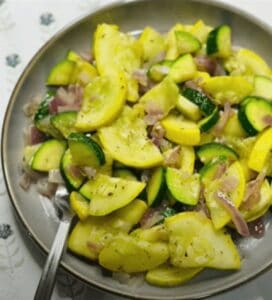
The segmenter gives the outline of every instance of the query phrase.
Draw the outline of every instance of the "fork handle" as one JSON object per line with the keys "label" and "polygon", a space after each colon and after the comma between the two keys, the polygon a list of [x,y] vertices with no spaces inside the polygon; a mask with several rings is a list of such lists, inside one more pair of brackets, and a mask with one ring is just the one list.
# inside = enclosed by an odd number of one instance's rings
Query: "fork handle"
{"label": "fork handle", "polygon": [[34,300],[50,300],[55,283],[57,270],[65,247],[67,237],[72,220],[59,221],[60,223],[54,241],[48,256],[40,279],[39,284],[34,297]]}

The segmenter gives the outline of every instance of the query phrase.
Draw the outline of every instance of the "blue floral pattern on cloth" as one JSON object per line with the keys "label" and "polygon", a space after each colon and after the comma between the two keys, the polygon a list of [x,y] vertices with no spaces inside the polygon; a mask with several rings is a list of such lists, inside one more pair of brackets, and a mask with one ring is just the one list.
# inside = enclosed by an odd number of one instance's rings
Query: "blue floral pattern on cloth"
{"label": "blue floral pattern on cloth", "polygon": [[20,56],[18,54],[14,53],[15,54],[11,54],[6,57],[6,65],[10,67],[15,68],[21,61]]}
{"label": "blue floral pattern on cloth", "polygon": [[0,224],[0,239],[6,239],[13,234],[13,232],[10,225],[8,224],[3,223],[5,224]]}
{"label": "blue floral pattern on cloth", "polygon": [[44,13],[40,16],[40,24],[44,26],[48,26],[56,21],[55,20],[55,19],[52,13],[48,12]]}

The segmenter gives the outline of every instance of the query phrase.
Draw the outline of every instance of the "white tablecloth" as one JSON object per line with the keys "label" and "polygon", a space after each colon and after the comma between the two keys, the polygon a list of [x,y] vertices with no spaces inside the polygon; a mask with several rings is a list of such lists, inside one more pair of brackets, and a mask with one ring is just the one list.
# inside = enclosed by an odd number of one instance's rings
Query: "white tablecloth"
{"label": "white tablecloth", "polygon": [[[59,29],[72,20],[100,5],[111,0],[0,0],[0,122],[1,126],[8,99],[15,83],[27,63],[42,44]],[[0,300],[25,300],[32,299],[41,273],[42,265],[44,261],[38,250],[20,229],[20,225],[16,220],[4,186],[3,177],[0,171]],[[94,290],[62,272],[59,272],[57,285],[52,299],[101,299],[113,300],[122,298]],[[255,300],[272,299],[271,290],[272,270],[247,284],[215,297],[209,298],[211,300],[236,300],[240,299]],[[224,0],[227,2],[242,8],[256,15],[272,25],[271,6],[271,0]]]}

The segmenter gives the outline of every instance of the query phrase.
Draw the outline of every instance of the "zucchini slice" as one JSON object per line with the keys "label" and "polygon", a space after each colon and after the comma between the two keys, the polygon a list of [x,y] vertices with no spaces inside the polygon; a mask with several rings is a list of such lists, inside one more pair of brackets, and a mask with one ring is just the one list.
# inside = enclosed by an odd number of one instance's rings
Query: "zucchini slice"
{"label": "zucchini slice", "polygon": [[[147,208],[147,206],[144,201],[138,200],[136,199],[126,206],[112,213],[110,216],[100,217],[99,218],[90,216],[86,219],[78,222],[73,229],[69,237],[68,244],[68,248],[74,253],[92,260],[97,260],[99,253],[105,245],[109,243],[112,239],[120,234],[128,233],[141,219]],[[90,247],[90,245],[94,245],[98,247]]]}
{"label": "zucchini slice", "polygon": [[165,60],[161,62],[155,64],[150,67],[147,73],[148,77],[155,82],[159,82],[163,80],[169,72],[171,67],[173,63],[173,61],[169,60]]}
{"label": "zucchini slice", "polygon": [[105,268],[115,272],[121,272],[132,273],[143,272],[154,268],[166,262],[169,257],[168,245],[164,242],[149,242],[130,235],[123,235],[114,239],[108,244],[103,248],[99,255],[99,264]]}
{"label": "zucchini slice", "polygon": [[178,144],[183,145],[189,146],[192,145],[197,145],[200,141],[200,130],[196,123],[177,117],[173,115],[170,115],[161,121],[161,124],[165,130],[165,137],[171,141]]}
{"label": "zucchini slice", "polygon": [[262,98],[258,97],[251,96],[246,98],[243,102],[239,110],[238,115],[239,120],[241,124],[245,130],[249,135],[256,135],[256,134],[272,124],[272,103]]}
{"label": "zucchini slice", "polygon": [[122,178],[128,180],[136,181],[138,180],[136,176],[130,169],[121,168],[119,169],[115,169],[113,172],[113,177],[117,177]]}
{"label": "zucchini slice", "polygon": [[122,109],[124,105],[126,97],[126,84],[124,74],[121,72],[109,76],[97,77],[85,87],[83,98],[83,103],[81,108],[78,114],[76,123],[75,125],[78,131],[86,132],[93,131],[113,121],[118,115]]}
{"label": "zucchini slice", "polygon": [[75,191],[72,191],[70,195],[69,200],[71,208],[76,214],[78,216],[80,220],[86,220],[89,215],[89,200],[88,200],[85,198],[79,193]]}
{"label": "zucchini slice", "polygon": [[55,95],[55,91],[54,91],[48,90],[50,91],[47,91],[43,99],[39,105],[38,109],[34,117],[34,123],[37,128],[37,129],[46,134],[52,136],[56,138],[60,138],[62,136],[61,135],[57,129],[53,127],[50,121],[51,115],[50,116],[49,105],[52,100],[53,100]]}
{"label": "zucchini slice", "polygon": [[64,85],[64,86],[70,84],[71,82],[72,75],[74,71],[76,65],[75,62],[68,60],[63,60],[56,64],[51,70],[48,76],[47,81],[47,85],[57,86]]}
{"label": "zucchini slice", "polygon": [[176,105],[177,110],[178,110],[186,117],[194,121],[198,121],[201,117],[201,112],[198,105],[197,105],[183,96],[181,95],[180,94],[177,102]]}
{"label": "zucchini slice", "polygon": [[66,182],[68,189],[71,190],[78,189],[83,183],[85,179],[85,177],[80,171],[73,161],[70,149],[67,149],[63,156],[62,156],[60,168],[62,175],[64,178]]}
{"label": "zucchini slice", "polygon": [[35,153],[31,164],[32,169],[36,170],[37,171],[47,172],[54,169],[59,169],[60,165],[61,159],[66,149],[67,143],[64,141],[53,139],[51,139],[41,144],[41,145]]}
{"label": "zucchini slice", "polygon": [[186,54],[177,58],[173,63],[171,67],[168,75],[177,83],[180,83],[191,79],[194,78],[196,71],[197,73],[197,68],[193,58],[191,54]]}
{"label": "zucchini slice", "polygon": [[218,121],[220,117],[218,108],[215,108],[214,112],[210,115],[203,119],[198,122],[198,124],[200,128],[201,132],[206,132],[210,130],[213,126],[215,126]]}
{"label": "zucchini slice", "polygon": [[216,76],[204,81],[201,85],[204,90],[210,95],[211,95],[214,101],[218,104],[223,105],[226,101],[232,104],[236,104],[240,103],[243,99],[251,94],[253,90],[253,85],[247,81],[244,77],[240,76]]}
{"label": "zucchini slice", "polygon": [[169,238],[170,261],[173,266],[184,268],[207,267],[219,269],[239,269],[241,266],[241,262],[239,253],[229,234],[223,230],[215,230],[210,219],[200,212],[183,212],[165,220],[166,227],[170,233]]}
{"label": "zucchini slice", "polygon": [[144,61],[151,61],[155,59],[155,58],[166,50],[166,44],[165,39],[161,34],[150,27],[145,27],[139,38],[139,42],[142,48],[142,57]]}
{"label": "zucchini slice", "polygon": [[206,163],[214,159],[226,157],[229,160],[237,160],[239,157],[237,153],[231,148],[230,147],[220,143],[212,142],[200,146],[196,153],[202,163]]}
{"label": "zucchini slice", "polygon": [[146,274],[145,278],[147,282],[153,285],[164,287],[171,287],[183,284],[190,280],[203,270],[203,268],[180,268],[172,266],[171,265],[166,263],[154,269],[148,271]]}
{"label": "zucchini slice", "polygon": [[262,97],[267,99],[272,100],[272,81],[270,78],[263,76],[255,76],[254,81],[254,89],[252,93],[255,97],[256,96]]}
{"label": "zucchini slice", "polygon": [[213,113],[216,107],[209,97],[202,92],[197,90],[186,87],[183,91],[182,93],[184,97],[185,97],[198,106],[204,115],[207,116]]}
{"label": "zucchini slice", "polygon": [[196,52],[201,48],[201,44],[200,42],[195,36],[188,32],[184,31],[175,31],[176,41],[177,48],[179,55]]}
{"label": "zucchini slice", "polygon": [[166,170],[166,183],[169,190],[172,196],[178,201],[185,204],[190,205],[195,205],[198,203],[200,191],[200,181],[199,174],[190,175],[187,173],[180,170],[168,167]]}
{"label": "zucchini slice", "polygon": [[139,103],[144,105],[145,110],[146,112],[150,111],[155,110],[159,112],[164,116],[166,116],[172,108],[174,108],[177,102],[179,95],[179,91],[177,86],[173,81],[171,78],[167,77],[165,79],[147,92],[139,99]]}
{"label": "zucchini slice", "polygon": [[253,146],[249,156],[248,163],[249,168],[255,171],[260,172],[264,170],[266,164],[270,154],[272,147],[272,128],[268,128],[259,134]]}
{"label": "zucchini slice", "polygon": [[68,142],[70,151],[72,156],[72,160],[76,165],[81,166],[88,166],[96,168],[104,164],[105,162],[105,157],[104,153],[102,149],[97,142],[81,133],[71,133],[68,137]]}
{"label": "zucchini slice", "polygon": [[53,126],[63,135],[63,137],[67,138],[71,133],[76,131],[75,128],[75,124],[77,117],[77,112],[71,111],[63,112],[55,115],[51,117],[50,121]]}
{"label": "zucchini slice", "polygon": [[231,28],[227,25],[222,25],[217,27],[209,33],[207,40],[207,54],[222,58],[225,58],[231,55]]}
{"label": "zucchini slice", "polygon": [[[126,105],[119,118],[109,126],[101,128],[98,132],[100,140],[103,146],[111,155],[114,159],[124,164],[124,165],[139,168],[147,168],[159,165],[163,162],[163,157],[159,150],[147,137],[146,125],[144,121],[138,117],[137,113],[131,108]],[[135,149],[139,149],[139,145],[141,147],[140,151],[135,151]]]}
{"label": "zucchini slice", "polygon": [[127,205],[138,196],[145,187],[145,183],[141,182],[112,177],[106,175],[98,174],[95,178],[85,183],[80,189],[80,193],[85,197],[90,200],[90,204],[89,211],[90,215],[97,216],[103,216],[108,214],[118,209]]}
{"label": "zucchini slice", "polygon": [[146,187],[147,197],[147,202],[149,206],[156,206],[163,200],[163,196],[165,191],[165,172],[163,167],[159,167],[155,169],[154,170],[148,182]]}

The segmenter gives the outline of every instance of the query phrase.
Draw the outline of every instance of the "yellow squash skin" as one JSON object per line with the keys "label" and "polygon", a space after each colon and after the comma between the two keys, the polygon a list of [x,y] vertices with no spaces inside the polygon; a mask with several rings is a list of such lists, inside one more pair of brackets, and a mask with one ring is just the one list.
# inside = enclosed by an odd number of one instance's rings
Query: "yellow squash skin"
{"label": "yellow squash skin", "polygon": [[183,284],[190,280],[203,270],[203,268],[182,268],[171,266],[172,265],[166,263],[147,272],[145,278],[147,282],[153,285],[164,287],[171,287]]}
{"label": "yellow squash skin", "polygon": [[260,172],[264,169],[267,161],[269,157],[270,152],[272,148],[272,128],[268,128],[259,134],[254,144],[249,156],[248,163],[249,168],[255,171]]}
{"label": "yellow squash skin", "polygon": [[118,209],[127,205],[139,195],[145,187],[146,184],[142,182],[127,180],[120,178],[110,177],[106,175],[101,174],[97,174],[94,179],[91,179],[80,188],[80,193],[88,199],[90,200],[89,210],[89,214],[93,216],[103,216],[108,214]]}
{"label": "yellow squash skin", "polygon": [[[204,193],[206,201],[207,206],[211,215],[211,219],[216,230],[217,229],[221,229],[231,220],[231,216],[229,214],[218,202],[215,195],[215,192],[220,191],[225,181],[229,178],[234,178],[237,182],[237,186],[233,190],[228,192],[227,195],[228,197],[237,208],[240,206],[243,200],[245,192],[245,184],[246,184],[244,172],[242,167],[239,161],[236,161],[230,166],[222,176],[222,177],[206,184]],[[225,192],[222,190],[223,194]]]}
{"label": "yellow squash skin", "polygon": [[133,71],[139,68],[141,64],[142,50],[140,43],[133,37],[119,31],[118,25],[100,24],[97,27],[94,37],[94,54],[96,61],[98,71],[100,75],[107,75],[111,76],[114,73],[121,71],[125,73],[125,79],[127,87],[127,100],[134,102],[138,100],[138,82],[132,77]]}
{"label": "yellow squash skin", "polygon": [[109,76],[97,77],[86,86],[84,91],[83,102],[82,106],[78,114],[75,126],[78,131],[85,132],[93,131],[111,122],[118,116],[124,105],[126,98],[126,84],[124,75],[121,71],[117,73],[113,73],[111,77]]}
{"label": "yellow squash skin", "polygon": [[186,120],[183,119],[175,116],[170,115],[161,121],[161,124],[165,130],[165,134],[166,138],[173,142],[177,143],[177,144],[189,146],[199,144],[200,140],[200,130],[198,126],[194,122]]}
{"label": "yellow squash skin", "polygon": [[153,242],[153,243],[131,236],[127,235],[123,235],[116,238],[112,242],[105,246],[99,255],[99,263],[105,268],[115,272],[121,272],[132,273],[143,272],[154,268],[166,262],[169,256],[168,247],[167,243],[161,242]]}
{"label": "yellow squash skin", "polygon": [[[163,160],[163,157],[158,148],[149,140],[147,138],[146,126],[143,120],[139,119],[133,110],[126,106],[118,119],[110,126],[101,128],[98,132],[102,145],[112,156],[116,160],[128,166],[139,168],[147,168],[156,166],[162,164]],[[138,152],[134,150],[138,148]]]}
{"label": "yellow squash skin", "polygon": [[228,234],[223,230],[215,230],[210,219],[200,212],[183,212],[166,219],[165,224],[169,232],[169,242],[170,260],[172,265],[181,268],[186,268],[209,267],[219,269],[239,269],[241,265],[240,259],[238,251],[229,234]]}
{"label": "yellow squash skin", "polygon": [[128,233],[140,220],[147,209],[147,205],[144,201],[136,199],[126,206],[105,217],[89,217],[85,220],[79,221],[73,229],[68,241],[68,248],[74,253],[85,257],[92,260],[96,260],[100,252],[106,244],[110,242],[114,238],[119,235]]}

